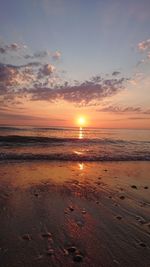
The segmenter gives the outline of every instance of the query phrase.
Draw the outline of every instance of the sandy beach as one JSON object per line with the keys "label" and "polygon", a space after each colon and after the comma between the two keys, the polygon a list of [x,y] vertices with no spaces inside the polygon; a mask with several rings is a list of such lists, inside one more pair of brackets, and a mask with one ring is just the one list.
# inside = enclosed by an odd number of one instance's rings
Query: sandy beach
{"label": "sandy beach", "polygon": [[117,266],[126,267],[150,267],[150,181],[149,177],[150,171],[150,166],[149,162],[102,162],[97,163],[69,162],[47,162],[43,162],[1,162],[0,197],[0,261],[2,267],[21,267],[34,266],[44,267],[51,266],[55,267],[60,266],[113,267]]}

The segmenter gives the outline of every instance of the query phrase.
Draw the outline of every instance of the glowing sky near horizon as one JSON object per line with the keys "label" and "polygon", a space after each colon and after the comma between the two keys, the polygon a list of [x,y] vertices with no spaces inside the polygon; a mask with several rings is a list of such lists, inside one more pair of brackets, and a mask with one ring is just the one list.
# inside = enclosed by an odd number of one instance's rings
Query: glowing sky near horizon
{"label": "glowing sky near horizon", "polygon": [[74,0],[28,0],[24,1],[16,0],[12,1],[2,0],[0,12],[0,125],[62,126],[77,126],[77,120],[81,115],[88,118],[88,126],[96,127],[117,128],[150,128],[150,4],[150,0],[119,0],[96,0],[90,1]]}

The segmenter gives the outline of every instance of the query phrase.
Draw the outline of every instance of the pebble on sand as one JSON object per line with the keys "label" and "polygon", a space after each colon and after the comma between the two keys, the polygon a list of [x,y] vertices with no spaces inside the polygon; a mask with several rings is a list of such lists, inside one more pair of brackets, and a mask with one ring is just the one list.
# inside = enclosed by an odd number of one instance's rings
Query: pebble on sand
{"label": "pebble on sand", "polygon": [[87,213],[86,210],[82,210],[82,214],[86,214]]}
{"label": "pebble on sand", "polygon": [[137,186],[136,185],[132,185],[131,188],[136,189],[137,189]]}
{"label": "pebble on sand", "polygon": [[72,247],[68,247],[67,250],[69,253],[75,253],[77,250],[78,249],[74,246],[70,246]]}
{"label": "pebble on sand", "polygon": [[76,254],[73,258],[73,259],[75,262],[79,262],[83,261],[83,256],[79,254]]}
{"label": "pebble on sand", "polygon": [[85,226],[84,225],[84,223],[80,221],[77,221],[77,225],[81,227]]}
{"label": "pebble on sand", "polygon": [[73,206],[69,206],[69,210],[71,211],[75,211],[74,210]]}
{"label": "pebble on sand", "polygon": [[31,240],[31,236],[28,234],[24,234],[22,237],[22,239],[30,241]]}

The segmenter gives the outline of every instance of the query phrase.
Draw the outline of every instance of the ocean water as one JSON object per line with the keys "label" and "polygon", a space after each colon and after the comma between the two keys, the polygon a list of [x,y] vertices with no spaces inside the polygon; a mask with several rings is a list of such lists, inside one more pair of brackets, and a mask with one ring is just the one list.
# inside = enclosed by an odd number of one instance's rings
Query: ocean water
{"label": "ocean water", "polygon": [[150,130],[138,130],[116,129],[76,128],[52,127],[43,128],[32,127],[0,127],[0,161],[9,160],[15,160],[19,161],[30,160],[56,160],[89,161],[137,161],[150,160]]}

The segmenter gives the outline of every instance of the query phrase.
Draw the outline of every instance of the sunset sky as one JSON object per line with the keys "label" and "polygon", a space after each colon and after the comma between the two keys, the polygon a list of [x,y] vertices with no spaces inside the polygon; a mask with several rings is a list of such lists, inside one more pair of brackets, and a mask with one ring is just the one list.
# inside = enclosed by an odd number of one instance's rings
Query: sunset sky
{"label": "sunset sky", "polygon": [[86,126],[108,128],[150,128],[150,0],[144,0],[56,0],[0,0],[0,107],[0,125],[59,126],[76,126],[78,117],[83,116],[86,121]]}

